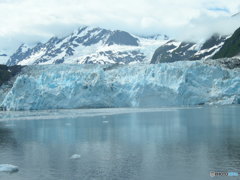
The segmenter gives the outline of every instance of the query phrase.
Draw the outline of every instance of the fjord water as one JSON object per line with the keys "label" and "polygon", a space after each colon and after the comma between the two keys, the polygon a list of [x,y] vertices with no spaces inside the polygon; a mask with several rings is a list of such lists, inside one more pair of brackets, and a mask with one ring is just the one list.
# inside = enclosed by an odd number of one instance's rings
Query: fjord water
{"label": "fjord water", "polygon": [[[62,180],[107,179],[116,180],[120,179],[153,180],[159,179],[170,180],[203,180],[212,179],[209,175],[209,171],[240,172],[240,106],[220,106],[215,107],[175,108],[145,109],[120,109],[76,110],[43,111],[29,112],[0,112],[0,164],[12,164],[19,167],[19,172],[12,174],[0,173],[0,180]],[[73,154],[80,154],[80,159],[70,159]],[[229,179],[229,177],[222,177],[216,179]]]}

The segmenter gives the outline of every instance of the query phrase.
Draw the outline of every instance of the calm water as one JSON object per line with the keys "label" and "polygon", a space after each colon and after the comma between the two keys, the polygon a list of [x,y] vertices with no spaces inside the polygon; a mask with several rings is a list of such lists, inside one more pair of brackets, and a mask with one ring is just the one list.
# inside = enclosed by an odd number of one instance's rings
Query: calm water
{"label": "calm water", "polygon": [[[11,164],[19,166],[20,172],[13,174],[0,173],[0,180],[78,180],[91,179],[116,180],[120,179],[147,180],[197,180],[220,179],[240,179],[235,177],[210,178],[209,171],[233,171],[240,172],[240,106],[224,106],[222,107],[187,108],[153,109],[111,109],[89,110],[72,110],[29,112],[0,112],[0,164]],[[80,154],[81,158],[75,161],[69,158],[74,154]]]}

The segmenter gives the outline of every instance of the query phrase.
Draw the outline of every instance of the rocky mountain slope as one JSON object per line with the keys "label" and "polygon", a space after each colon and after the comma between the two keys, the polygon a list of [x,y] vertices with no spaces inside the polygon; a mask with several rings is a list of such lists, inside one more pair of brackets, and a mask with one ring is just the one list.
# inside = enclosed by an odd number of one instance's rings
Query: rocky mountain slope
{"label": "rocky mountain slope", "polygon": [[[179,61],[188,60],[194,60],[209,59],[214,58],[212,59],[226,58],[238,56],[240,57],[240,27],[239,29],[235,31],[231,36],[231,34],[223,36],[218,34],[214,34],[214,35],[204,42],[200,43],[186,42],[181,42],[172,40],[167,42],[166,44],[160,46],[155,52],[151,60],[151,64],[162,63]],[[240,16],[240,12],[231,16],[230,20],[234,20],[234,22],[239,24]]]}
{"label": "rocky mountain slope", "polygon": [[163,35],[152,36],[148,37],[143,37],[135,36],[126,32],[117,30],[115,31],[99,28],[94,28],[85,26],[80,28],[70,35],[66,37],[62,38],[55,37],[51,38],[48,42],[44,43],[38,43],[35,47],[29,48],[26,44],[21,45],[17,51],[10,58],[6,64],[10,66],[18,64],[19,65],[44,64],[59,64],[63,63],[70,64],[103,64],[114,63],[125,64],[134,63],[145,62],[149,63],[153,54],[154,50],[161,45],[167,42],[168,37]]}
{"label": "rocky mountain slope", "polygon": [[[8,92],[12,87],[14,83],[14,82],[18,76],[21,72],[24,67],[22,66],[13,66],[9,67],[5,65],[0,65],[0,103],[4,99]],[[0,110],[2,110],[1,108],[0,106]]]}
{"label": "rocky mountain slope", "polygon": [[226,40],[226,41],[222,47],[213,57],[213,59],[216,59],[228,57],[233,57],[239,55],[240,55],[240,28],[238,28],[230,38]]}
{"label": "rocky mountain slope", "polygon": [[223,46],[225,42],[228,38],[227,36],[223,36],[216,34],[215,34],[203,43],[184,42],[180,42],[172,40],[169,41],[165,44],[159,47],[155,52],[151,60],[151,64],[170,62],[180,61],[187,60],[195,60],[206,59],[210,58]]}
{"label": "rocky mountain slope", "polygon": [[22,70],[23,66],[13,66],[9,67],[5,65],[0,65],[0,86],[4,83],[9,81],[12,77],[16,76],[17,74],[21,72],[21,68]]}

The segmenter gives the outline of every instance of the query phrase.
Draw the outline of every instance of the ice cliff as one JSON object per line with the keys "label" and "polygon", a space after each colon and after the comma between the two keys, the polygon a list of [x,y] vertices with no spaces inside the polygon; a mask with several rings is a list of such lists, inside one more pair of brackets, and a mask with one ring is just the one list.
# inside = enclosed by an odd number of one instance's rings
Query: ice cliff
{"label": "ice cliff", "polygon": [[194,62],[184,61],[175,63],[152,65],[69,65],[65,64],[57,65],[31,66],[25,67],[22,74],[16,80],[13,86],[0,105],[8,110],[29,110],[71,108],[97,108],[120,107],[150,107],[195,105],[212,104],[236,104],[240,103],[240,70],[236,69],[232,70],[224,68],[219,65],[213,65],[207,64],[202,61]]}

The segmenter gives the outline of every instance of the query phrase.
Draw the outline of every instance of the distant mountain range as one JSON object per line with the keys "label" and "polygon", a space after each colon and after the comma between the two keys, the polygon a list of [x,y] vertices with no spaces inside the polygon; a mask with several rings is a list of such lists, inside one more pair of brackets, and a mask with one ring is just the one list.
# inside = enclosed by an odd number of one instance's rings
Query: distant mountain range
{"label": "distant mountain range", "polygon": [[127,32],[118,30],[114,31],[100,28],[93,28],[85,26],[80,28],[70,35],[66,37],[62,38],[55,37],[51,38],[48,42],[44,43],[38,43],[35,47],[29,48],[26,44],[22,44],[14,54],[10,58],[6,64],[10,66],[15,65],[48,64],[59,64],[63,63],[72,64],[94,64],[92,63],[103,64],[113,63],[123,64],[138,63],[145,62],[149,63],[152,55],[156,48],[168,41],[168,37],[165,35],[160,35],[148,36],[142,37],[133,35]]}

